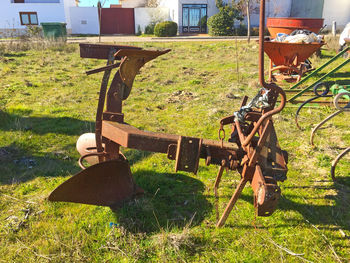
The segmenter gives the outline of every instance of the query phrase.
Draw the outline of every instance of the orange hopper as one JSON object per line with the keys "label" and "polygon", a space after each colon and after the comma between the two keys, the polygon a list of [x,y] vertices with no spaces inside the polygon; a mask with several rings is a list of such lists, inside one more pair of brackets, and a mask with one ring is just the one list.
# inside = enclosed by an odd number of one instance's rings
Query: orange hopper
{"label": "orange hopper", "polygon": [[280,78],[291,81],[295,80],[291,75],[295,74],[299,75],[298,76],[295,81],[300,81],[301,78],[308,70],[304,62],[315,52],[321,48],[324,43],[316,43],[318,42],[308,44],[304,43],[291,43],[277,42],[265,41],[265,52],[271,60],[269,74],[269,81],[278,76],[273,76],[271,72],[279,70],[281,73]]}

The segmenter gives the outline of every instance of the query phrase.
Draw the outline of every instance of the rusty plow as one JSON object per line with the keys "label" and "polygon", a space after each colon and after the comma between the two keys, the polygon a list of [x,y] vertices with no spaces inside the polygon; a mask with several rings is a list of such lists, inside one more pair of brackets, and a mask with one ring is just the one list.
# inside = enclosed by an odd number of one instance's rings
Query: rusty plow
{"label": "rusty plow", "polygon": [[[272,116],[282,111],[286,102],[285,92],[275,84],[266,83],[263,76],[264,70],[263,58],[264,54],[264,43],[263,38],[265,10],[265,0],[261,3],[260,26],[259,70],[261,89],[249,103],[247,96],[243,100],[240,109],[233,114],[222,119],[219,125],[219,140],[213,140],[140,130],[125,122],[122,110],[122,102],[128,98],[131,93],[134,78],[144,64],[171,50],[154,51],[125,46],[89,44],[80,44],[81,57],[88,58],[107,59],[107,65],[87,72],[89,74],[103,72],[103,76],[99,96],[99,101],[96,116],[96,126],[94,134],[84,134],[78,139],[77,148],[81,155],[79,162],[83,170],[56,188],[49,197],[49,201],[60,201],[109,206],[120,204],[144,191],[134,183],[128,162],[125,157],[120,151],[120,146],[145,151],[167,154],[168,158],[175,161],[175,171],[183,171],[197,173],[200,159],[204,159],[206,165],[218,165],[219,169],[214,188],[216,195],[224,169],[237,170],[241,179],[217,224],[218,228],[223,225],[248,181],[254,190],[254,205],[258,216],[270,216],[275,210],[282,191],[276,182],[285,180],[287,172],[287,153],[280,148],[273,122]],[[229,137],[225,140],[224,125],[229,125],[233,128]],[[109,87],[108,83],[113,69],[117,69]],[[91,166],[85,169],[85,162],[90,162]],[[281,102],[276,105],[277,99]]]}

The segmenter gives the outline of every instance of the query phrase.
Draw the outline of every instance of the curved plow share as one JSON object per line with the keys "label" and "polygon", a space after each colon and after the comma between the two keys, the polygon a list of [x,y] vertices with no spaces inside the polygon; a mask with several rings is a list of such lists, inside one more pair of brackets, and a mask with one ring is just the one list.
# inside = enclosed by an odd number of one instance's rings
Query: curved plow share
{"label": "curved plow share", "polygon": [[[219,228],[223,225],[246,184],[250,182],[254,192],[254,205],[258,216],[269,216],[275,211],[281,191],[276,182],[286,180],[287,166],[287,154],[280,149],[273,123],[272,116],[280,112],[285,107],[286,99],[284,91],[275,84],[267,84],[264,79],[264,43],[263,39],[265,11],[265,0],[261,0],[260,26],[259,69],[260,81],[262,88],[251,102],[247,104],[247,96],[243,100],[241,109],[232,115],[222,119],[220,125],[218,141],[140,130],[124,122],[124,115],[122,111],[122,101],[127,99],[130,94],[135,76],[143,65],[149,61],[170,51],[153,51],[112,46],[89,45],[89,47],[81,45],[82,57],[93,57],[104,48],[108,50],[98,58],[108,59],[107,66],[88,72],[89,74],[104,71],[96,117],[96,129],[95,134],[87,134],[80,137],[78,141],[77,147],[82,156],[79,162],[84,169],[83,158],[93,165],[78,173],[56,188],[49,197],[49,201],[60,201],[109,206],[121,203],[144,191],[134,183],[128,162],[119,150],[120,146],[147,151],[167,154],[168,159],[175,160],[175,171],[184,171],[197,173],[200,159],[205,159],[206,165],[212,164],[220,166],[214,188],[216,193],[224,169],[236,170],[240,173],[241,179],[217,225]],[[228,141],[224,141],[223,127],[228,124],[232,124],[232,132]],[[107,93],[107,84],[111,69],[120,67],[115,74]],[[278,106],[275,105],[279,97],[281,101]],[[119,58],[121,62],[115,63]]]}
{"label": "curved plow share", "polygon": [[[308,99],[301,104],[297,110],[295,116],[295,121],[296,125],[299,130],[303,130],[302,129],[299,123],[299,119],[300,113],[302,108],[308,104],[311,103],[329,104],[332,102],[322,101],[317,102],[315,101],[321,98],[330,98],[340,93],[348,92],[348,91],[350,87],[348,86],[341,86],[337,84],[334,84],[334,82],[322,82],[318,84],[312,89],[315,95],[315,96]],[[347,103],[344,101],[339,101],[339,99],[338,98],[337,105],[342,105],[346,106]]]}
{"label": "curved plow share", "polygon": [[332,179],[335,183],[336,179],[335,174],[336,167],[338,163],[346,154],[350,152],[350,147],[347,148],[336,157],[333,161],[331,165],[331,173]]}
{"label": "curved plow share", "polygon": [[[346,91],[345,92],[341,92],[337,94],[334,98],[334,106],[336,107],[337,111],[331,114],[323,120],[313,128],[310,137],[310,143],[313,147],[314,145],[314,137],[317,131],[318,130],[327,122],[333,118],[341,113],[343,113],[350,112],[350,92]],[[333,181],[336,181],[335,173],[336,167],[340,159],[344,157],[346,154],[350,152],[350,147],[348,147],[335,158],[332,163],[331,170],[331,174]],[[348,101],[344,107],[343,108],[340,104],[341,99],[346,100]]]}

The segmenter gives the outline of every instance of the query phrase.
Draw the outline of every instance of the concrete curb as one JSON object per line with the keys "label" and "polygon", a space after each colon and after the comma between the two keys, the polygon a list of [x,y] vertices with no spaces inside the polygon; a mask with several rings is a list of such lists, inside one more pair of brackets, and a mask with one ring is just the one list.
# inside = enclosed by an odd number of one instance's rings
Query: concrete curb
{"label": "concrete curb", "polygon": [[[245,36],[223,36],[207,37],[189,36],[175,36],[173,37],[151,37],[152,40],[186,40],[190,39],[203,40],[212,40],[219,39],[219,40],[223,39],[236,40],[234,39],[243,40],[247,40],[247,37]],[[256,36],[252,36],[251,39],[252,40],[258,39],[260,37]]]}

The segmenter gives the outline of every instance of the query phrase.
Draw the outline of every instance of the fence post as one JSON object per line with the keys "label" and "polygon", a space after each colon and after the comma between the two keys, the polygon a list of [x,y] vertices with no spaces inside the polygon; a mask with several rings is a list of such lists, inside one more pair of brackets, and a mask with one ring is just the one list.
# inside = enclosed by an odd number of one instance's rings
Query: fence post
{"label": "fence post", "polygon": [[336,35],[336,21],[332,21],[332,34],[334,38]]}

